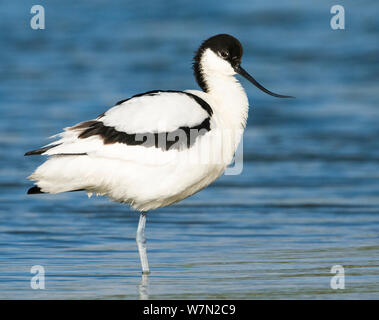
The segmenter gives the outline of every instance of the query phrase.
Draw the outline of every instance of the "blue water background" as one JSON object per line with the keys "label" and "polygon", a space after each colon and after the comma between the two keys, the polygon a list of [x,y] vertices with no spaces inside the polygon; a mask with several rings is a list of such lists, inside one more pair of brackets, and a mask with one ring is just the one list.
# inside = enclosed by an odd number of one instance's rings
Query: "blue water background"
{"label": "blue water background", "polygon": [[[213,298],[250,299],[326,299],[379,298],[379,26],[377,1],[313,1],[307,0],[213,1],[38,1],[46,10],[46,29],[37,31],[30,29],[30,8],[37,2],[23,0],[1,2],[0,42],[0,299],[138,299]],[[158,210],[147,217],[148,252],[152,273],[148,279],[142,279],[135,240],[138,215],[126,206],[110,202],[105,198],[88,199],[84,193],[32,196],[25,194],[31,183],[25,179],[42,160],[37,157],[23,158],[24,152],[46,144],[46,138],[77,122],[93,118],[121,99],[152,89],[197,89],[191,70],[191,58],[201,41],[216,33],[229,33],[239,38],[244,47],[243,66],[268,88],[276,92],[295,95],[295,100],[276,99],[261,92],[243,79],[251,105],[244,141],[244,167],[242,175],[222,177],[210,187],[178,204]],[[333,4],[344,4],[346,30],[332,30],[330,9]],[[46,273],[46,290],[33,290],[30,286],[32,265],[43,265]],[[345,269],[345,290],[333,290],[330,286],[332,265],[342,265]]]}

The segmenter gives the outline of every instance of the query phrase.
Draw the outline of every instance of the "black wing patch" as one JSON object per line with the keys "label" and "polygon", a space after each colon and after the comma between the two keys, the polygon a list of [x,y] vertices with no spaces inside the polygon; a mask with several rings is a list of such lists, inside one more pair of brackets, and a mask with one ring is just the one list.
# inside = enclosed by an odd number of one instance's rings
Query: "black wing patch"
{"label": "black wing patch", "polygon": [[28,188],[27,194],[42,194],[45,192],[42,192],[40,188],[38,186],[35,186],[31,187],[29,190]]}
{"label": "black wing patch", "polygon": [[[38,186],[34,186],[30,188],[29,188],[27,192],[27,194],[43,194],[46,192],[43,192]],[[71,190],[66,192],[72,192],[85,191],[85,189],[78,189],[76,190]]]}
{"label": "black wing patch", "polygon": [[[39,155],[40,155],[49,150],[57,146],[61,145],[61,143],[59,144],[57,144],[45,147],[31,151],[25,153],[24,156]],[[83,155],[87,155],[87,153],[60,153],[58,154],[54,154],[54,156],[64,156]]]}
{"label": "black wing patch", "polygon": [[38,149],[30,151],[25,153],[24,156],[39,155],[40,155],[49,150],[52,148],[56,147],[57,146],[61,144],[54,144],[56,145],[52,145]]}
{"label": "black wing patch", "polygon": [[210,118],[208,117],[203,122],[196,126],[190,127],[180,127],[174,131],[170,132],[150,133],[149,132],[137,134],[130,134],[118,131],[113,127],[104,125],[104,123],[100,121],[89,121],[85,123],[78,124],[83,128],[87,123],[87,128],[81,132],[78,138],[83,139],[93,136],[100,136],[105,144],[121,143],[133,146],[140,145],[146,147],[153,147],[160,148],[164,151],[191,147],[195,142],[198,137],[203,135],[210,130]]}

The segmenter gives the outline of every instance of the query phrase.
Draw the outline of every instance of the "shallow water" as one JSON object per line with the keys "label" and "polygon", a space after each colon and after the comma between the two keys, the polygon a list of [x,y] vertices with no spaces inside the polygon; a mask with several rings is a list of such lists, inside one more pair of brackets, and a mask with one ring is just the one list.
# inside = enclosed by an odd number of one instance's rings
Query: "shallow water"
{"label": "shallow water", "polygon": [[[172,2],[168,5],[126,1],[72,1],[44,3],[46,11],[46,30],[36,32],[29,27],[31,1],[7,2],[6,13],[0,20],[0,243],[0,299],[56,299],[221,298],[328,299],[379,298],[379,82],[378,3],[374,1],[345,1],[346,31],[332,31],[329,25],[331,1],[238,1],[228,2],[210,1]],[[25,178],[42,161],[37,157],[23,158],[24,152],[47,143],[45,137],[55,134],[62,128],[98,115],[117,101],[136,93],[154,89],[181,89],[196,88],[190,67],[193,52],[204,38],[219,32],[227,32],[239,38],[244,46],[244,67],[272,91],[298,96],[296,100],[279,100],[263,94],[243,80],[252,106],[244,141],[244,169],[242,175],[221,177],[216,183],[194,196],[174,206],[157,210],[147,217],[148,254],[152,275],[142,280],[135,239],[138,215],[125,206],[100,198],[88,199],[82,192],[57,195],[25,196],[30,183]],[[46,290],[31,290],[32,265],[43,265],[46,273]],[[342,265],[345,270],[345,289],[333,290],[330,286],[332,265]]]}

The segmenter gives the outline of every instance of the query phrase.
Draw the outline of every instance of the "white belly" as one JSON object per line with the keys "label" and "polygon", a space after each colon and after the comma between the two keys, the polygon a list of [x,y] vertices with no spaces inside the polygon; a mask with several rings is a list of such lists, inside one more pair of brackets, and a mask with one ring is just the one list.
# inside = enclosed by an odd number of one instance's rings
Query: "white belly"
{"label": "white belly", "polygon": [[31,178],[39,181],[38,185],[46,192],[55,193],[84,189],[91,193],[108,196],[112,200],[130,204],[135,210],[146,211],[169,205],[193,194],[206,187],[220,176],[231,161],[234,153],[232,145],[225,149],[225,143],[214,138],[210,132],[200,138],[191,148],[178,151],[163,151],[153,148],[145,148],[151,159],[140,159],[131,157],[129,160],[94,156],[53,156],[38,168]]}

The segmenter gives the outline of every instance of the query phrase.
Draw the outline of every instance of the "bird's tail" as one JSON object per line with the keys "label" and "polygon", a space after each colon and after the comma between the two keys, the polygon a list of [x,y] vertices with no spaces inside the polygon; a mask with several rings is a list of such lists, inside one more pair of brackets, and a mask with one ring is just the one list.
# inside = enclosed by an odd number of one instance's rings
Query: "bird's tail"
{"label": "bird's tail", "polygon": [[34,181],[34,186],[28,189],[27,194],[39,194],[48,193],[55,194],[65,192],[81,191],[87,189],[86,183],[86,179],[80,179],[80,173],[84,165],[79,157],[73,156],[52,156],[37,168],[34,173],[29,176],[28,179]]}

